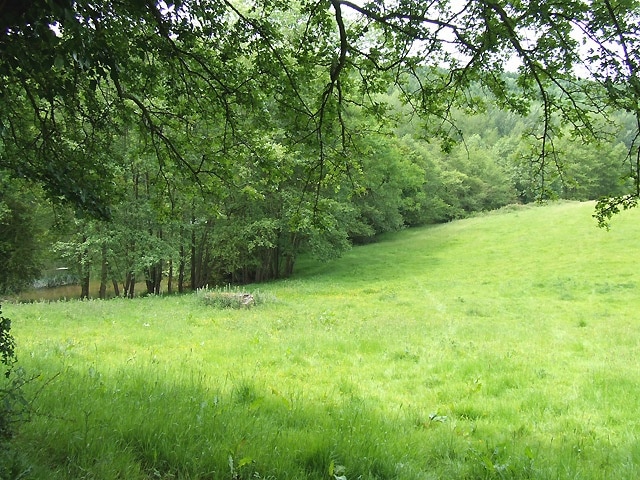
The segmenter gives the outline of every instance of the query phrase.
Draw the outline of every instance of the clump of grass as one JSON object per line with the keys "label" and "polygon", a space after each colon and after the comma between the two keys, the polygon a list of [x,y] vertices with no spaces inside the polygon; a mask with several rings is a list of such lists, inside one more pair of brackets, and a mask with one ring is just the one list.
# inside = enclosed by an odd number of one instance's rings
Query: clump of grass
{"label": "clump of grass", "polygon": [[222,309],[234,309],[249,308],[263,304],[273,299],[271,295],[265,294],[259,291],[248,292],[238,287],[232,287],[228,285],[222,288],[206,289],[200,289],[197,293],[198,298],[207,305]]}

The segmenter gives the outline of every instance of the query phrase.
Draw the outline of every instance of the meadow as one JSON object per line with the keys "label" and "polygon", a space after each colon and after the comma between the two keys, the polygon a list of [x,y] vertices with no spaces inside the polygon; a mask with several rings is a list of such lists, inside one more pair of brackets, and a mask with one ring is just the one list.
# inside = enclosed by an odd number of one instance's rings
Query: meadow
{"label": "meadow", "polygon": [[592,203],[562,203],[545,206],[513,207],[479,217],[384,235],[377,243],[354,248],[342,258],[325,264],[304,259],[292,279],[245,287],[268,300],[263,304],[243,309],[215,309],[196,295],[2,305],[4,314],[12,319],[21,367],[40,376],[28,386],[35,413],[14,441],[12,474],[17,478],[54,479],[627,479],[640,478],[640,341],[639,306],[640,211],[625,212],[613,220],[611,232],[596,228]]}

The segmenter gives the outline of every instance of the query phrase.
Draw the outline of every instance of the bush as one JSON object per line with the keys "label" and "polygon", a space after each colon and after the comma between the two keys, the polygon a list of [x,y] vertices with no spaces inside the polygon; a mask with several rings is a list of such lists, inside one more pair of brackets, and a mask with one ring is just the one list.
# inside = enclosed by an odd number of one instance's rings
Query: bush
{"label": "bush", "polygon": [[15,352],[15,342],[10,332],[11,322],[8,318],[2,317],[1,305],[0,308],[0,363],[5,367],[4,377],[8,379],[16,361]]}
{"label": "bush", "polygon": [[269,296],[258,292],[249,293],[239,289],[228,286],[227,287],[212,289],[200,289],[197,293],[198,297],[206,304],[220,309],[233,308],[250,308],[265,303],[270,300]]}
{"label": "bush", "polygon": [[29,405],[23,392],[23,388],[27,381],[24,371],[20,368],[14,369],[17,359],[15,352],[15,341],[10,331],[12,322],[7,318],[2,316],[2,311],[0,306],[0,362],[3,371],[0,377],[0,478],[21,478],[23,469],[15,451],[10,447],[9,442],[15,433],[17,425],[26,420],[29,410]]}
{"label": "bush", "polygon": [[23,387],[27,382],[23,369],[13,369],[17,361],[15,350],[15,341],[10,332],[11,322],[8,318],[2,317],[1,307],[0,309],[0,362],[4,371],[0,377],[0,447],[13,436],[16,424],[23,420],[27,414],[27,409],[29,405],[24,396],[23,391]]}
{"label": "bush", "polygon": [[0,307],[0,362],[3,366],[3,377],[0,381],[0,449],[4,442],[11,438],[13,431],[12,427],[14,418],[12,414],[13,408],[13,382],[9,381],[16,360],[15,351],[15,342],[13,337],[10,332],[11,322],[8,318],[2,317]]}

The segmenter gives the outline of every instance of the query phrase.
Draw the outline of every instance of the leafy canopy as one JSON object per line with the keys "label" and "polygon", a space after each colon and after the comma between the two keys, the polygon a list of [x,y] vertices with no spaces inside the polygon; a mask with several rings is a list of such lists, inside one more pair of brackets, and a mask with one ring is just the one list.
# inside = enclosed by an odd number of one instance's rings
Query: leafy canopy
{"label": "leafy canopy", "polygon": [[[628,147],[629,172],[633,187],[627,194],[600,203],[598,217],[603,224],[619,209],[635,205],[640,192],[638,137],[640,129],[639,8],[637,0],[469,1],[412,0],[355,2],[343,0],[155,1],[26,0],[0,3],[0,169],[41,183],[53,199],[65,199],[94,214],[108,217],[110,200],[118,191],[114,180],[122,168],[117,146],[129,129],[136,128],[163,171],[209,190],[236,183],[230,167],[238,150],[261,151],[266,138],[277,137],[288,149],[303,153],[308,160],[303,173],[309,193],[319,192],[324,178],[351,168],[357,123],[351,123],[350,108],[357,106],[384,118],[385,106],[378,96],[394,84],[401,93],[401,99],[426,118],[427,135],[441,137],[446,148],[458,135],[452,116],[453,108],[482,112],[485,101],[473,92],[478,84],[503,108],[525,114],[537,105],[538,124],[527,133],[538,147],[531,159],[545,189],[544,175],[560,166],[553,148],[567,127],[582,142],[607,134],[596,118],[606,118],[613,109],[623,109],[635,117],[635,134]],[[518,75],[514,86],[507,82],[504,72],[516,67]],[[277,167],[263,166],[268,175],[279,175]]]}

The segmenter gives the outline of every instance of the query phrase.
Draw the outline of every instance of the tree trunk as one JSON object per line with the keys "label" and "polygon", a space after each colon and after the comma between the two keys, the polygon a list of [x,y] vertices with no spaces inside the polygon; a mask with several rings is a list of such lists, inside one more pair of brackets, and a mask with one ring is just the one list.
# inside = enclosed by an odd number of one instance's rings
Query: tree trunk
{"label": "tree trunk", "polygon": [[169,267],[167,283],[167,292],[170,296],[173,292],[173,259],[169,259]]}
{"label": "tree trunk", "polygon": [[124,289],[124,296],[129,298],[133,298],[134,294],[135,286],[135,274],[132,272],[128,272],[126,275]]}
{"label": "tree trunk", "polygon": [[280,258],[281,248],[279,245],[273,248],[273,254],[271,260],[271,266],[270,266],[272,274],[272,279],[276,279],[280,278],[280,273],[281,275],[280,269],[281,265]]}
{"label": "tree trunk", "polygon": [[160,293],[160,289],[162,277],[162,266],[163,262],[159,260],[159,262],[145,269],[145,281],[147,289],[147,293],[150,295],[157,295]]}
{"label": "tree trunk", "polygon": [[124,297],[128,297],[130,284],[130,273],[126,273],[128,274],[125,274],[125,279],[123,285],[123,291]]}
{"label": "tree trunk", "polygon": [[292,234],[290,240],[290,251],[286,252],[282,252],[285,257],[285,261],[284,276],[287,277],[292,276],[295,262],[296,253],[299,246],[299,239],[296,234]]}
{"label": "tree trunk", "polygon": [[[81,299],[85,299],[89,297],[90,275],[89,252],[88,248],[85,248],[82,253],[81,260],[80,265],[81,263]],[[88,240],[85,234],[82,239],[84,245]]]}
{"label": "tree trunk", "polygon": [[135,274],[132,273],[130,276],[129,294],[129,298],[133,298],[135,293],[135,284],[136,280],[135,278]]}
{"label": "tree trunk", "polygon": [[156,265],[154,271],[155,269],[154,282],[154,292],[156,295],[160,295],[161,291],[161,286],[164,260],[160,260]]}
{"label": "tree trunk", "polygon": [[81,280],[81,299],[85,299],[89,298],[90,276],[88,272],[86,272]]}
{"label": "tree trunk", "polygon": [[125,277],[123,284],[123,293],[124,297],[132,298],[135,285],[135,264],[134,257],[136,254],[136,243],[134,239],[128,243],[128,247],[124,255],[126,272]]}
{"label": "tree trunk", "polygon": [[289,277],[292,275],[294,267],[295,259],[291,256],[287,256],[285,264],[285,268],[284,275],[285,277]]}
{"label": "tree trunk", "polygon": [[114,278],[112,278],[112,282],[114,290],[114,295],[117,297],[121,296],[120,295],[120,291],[118,281]]}
{"label": "tree trunk", "polygon": [[[161,292],[161,285],[163,274],[164,259],[160,259],[155,266],[154,285],[154,293],[159,296]],[[162,228],[159,228],[158,233],[158,237],[161,242],[163,239],[163,232]]]}
{"label": "tree trunk", "polygon": [[180,249],[180,256],[178,274],[178,292],[183,294],[184,290],[184,286],[185,266],[186,268],[185,261],[185,251],[184,244],[181,244]]}
{"label": "tree trunk", "polygon": [[155,267],[149,267],[145,269],[145,281],[147,289],[147,294],[151,295],[154,294],[155,280]]}
{"label": "tree trunk", "polygon": [[[196,234],[194,229],[191,235],[191,289],[196,291],[197,287],[196,270],[197,272],[196,263]],[[195,219],[196,218],[192,219],[192,224],[195,223]]]}
{"label": "tree trunk", "polygon": [[107,247],[106,243],[103,243],[101,250],[102,263],[101,266],[101,275],[100,279],[99,298],[101,299],[106,299],[106,292],[108,277]]}

